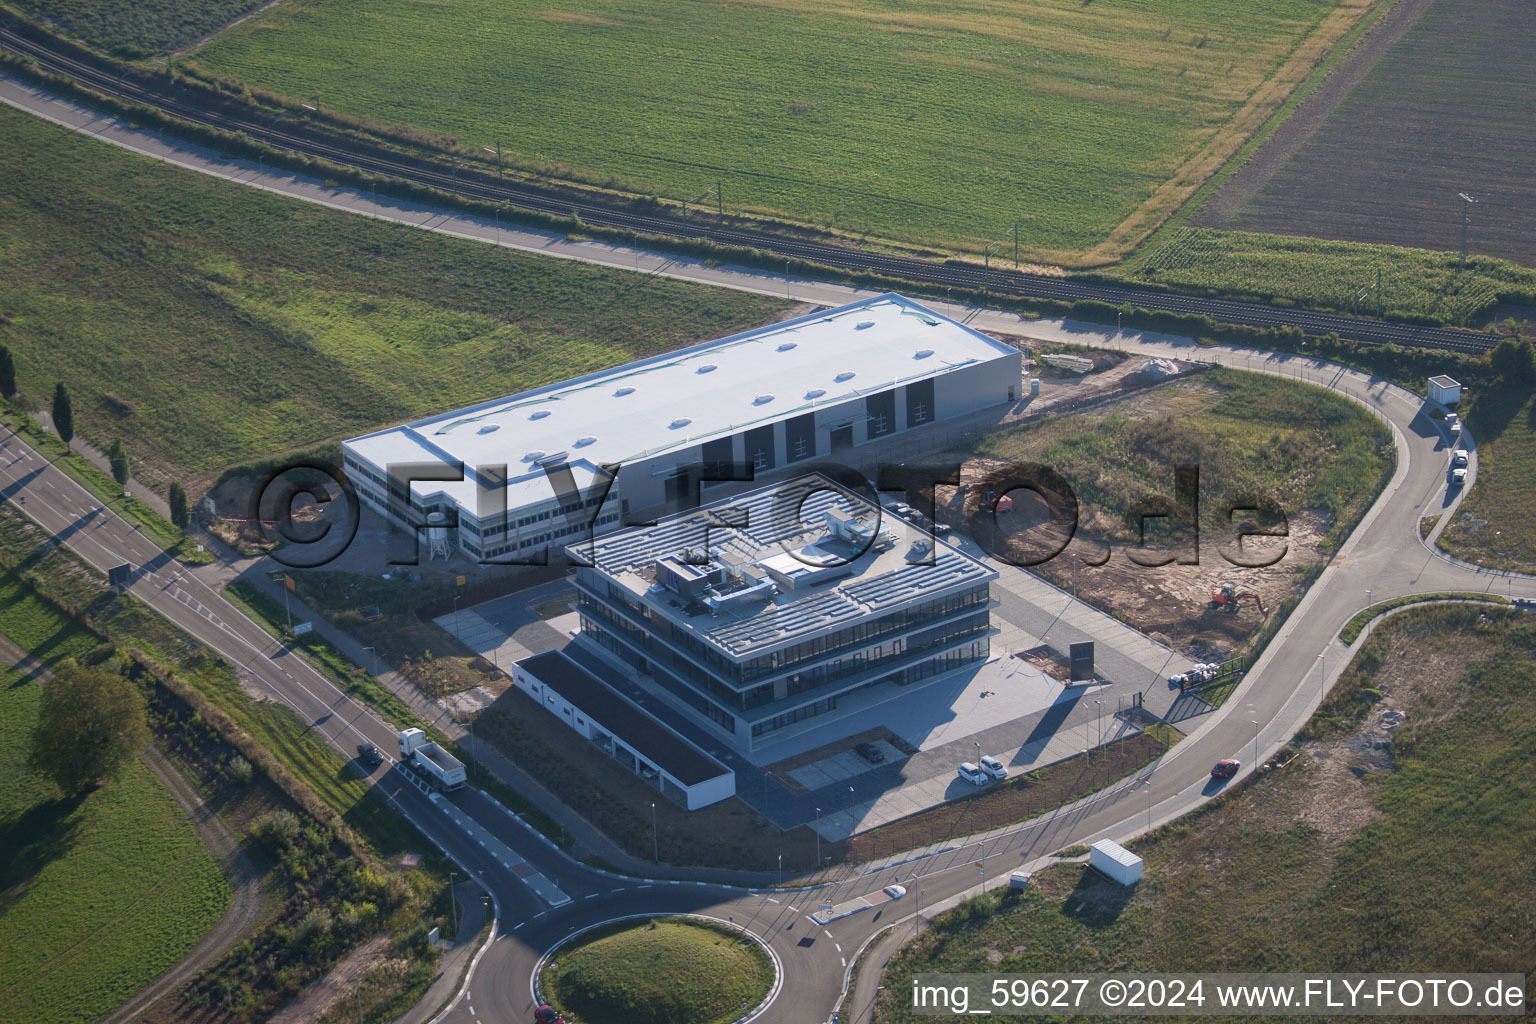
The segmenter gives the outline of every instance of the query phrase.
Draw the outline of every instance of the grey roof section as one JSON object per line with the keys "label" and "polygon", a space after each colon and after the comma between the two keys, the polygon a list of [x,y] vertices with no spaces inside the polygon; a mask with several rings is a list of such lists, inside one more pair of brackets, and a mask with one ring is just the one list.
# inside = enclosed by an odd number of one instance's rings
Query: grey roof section
{"label": "grey roof section", "polygon": [[685,786],[692,786],[731,773],[730,769],[665,726],[591,673],[560,650],[551,650],[520,660],[519,664],[588,717],[611,731],[643,757]]}
{"label": "grey roof section", "polygon": [[[921,601],[948,588],[991,581],[998,574],[985,564],[940,541],[933,547],[933,565],[908,560],[906,544],[882,553],[870,549],[848,565],[849,572],[831,581],[777,594],[772,600],[718,613],[688,608],[671,592],[653,593],[644,573],[657,559],[707,547],[712,559],[746,564],[797,549],[826,535],[824,513],[835,508],[850,509],[861,519],[884,515],[883,524],[890,525],[892,516],[860,495],[845,491],[818,473],[753,490],[662,520],[653,527],[636,527],[609,534],[580,549],[581,555],[590,555],[595,569],[642,599],[653,610],[735,658],[752,655],[820,629],[888,613],[901,604]],[[740,530],[709,525],[725,521],[746,523]]]}

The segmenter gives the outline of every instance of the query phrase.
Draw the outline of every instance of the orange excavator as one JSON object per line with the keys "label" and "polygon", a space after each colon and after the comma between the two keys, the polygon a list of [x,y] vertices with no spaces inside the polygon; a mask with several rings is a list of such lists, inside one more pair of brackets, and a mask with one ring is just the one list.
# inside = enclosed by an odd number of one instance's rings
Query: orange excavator
{"label": "orange excavator", "polygon": [[1208,609],[1221,609],[1229,613],[1237,612],[1241,600],[1252,600],[1263,619],[1268,617],[1261,597],[1256,593],[1245,591],[1240,592],[1234,583],[1222,583],[1219,588],[1211,593]]}

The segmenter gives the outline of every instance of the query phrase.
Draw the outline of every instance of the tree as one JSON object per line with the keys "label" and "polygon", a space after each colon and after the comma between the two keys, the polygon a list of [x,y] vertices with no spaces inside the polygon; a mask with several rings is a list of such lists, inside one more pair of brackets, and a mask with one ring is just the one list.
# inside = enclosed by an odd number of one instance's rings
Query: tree
{"label": "tree", "polygon": [[1506,337],[1495,346],[1489,357],[1490,366],[1501,379],[1507,383],[1522,384],[1536,380],[1536,353],[1533,349],[1531,342],[1510,337]]}
{"label": "tree", "polygon": [[172,523],[179,528],[184,529],[188,526],[190,519],[186,492],[180,483],[172,482],[169,487],[168,500],[170,516]]}
{"label": "tree", "polygon": [[72,409],[71,401],[64,385],[60,382],[56,386],[52,407],[52,414],[55,428],[60,438],[64,440],[67,446],[71,441],[74,435]]}
{"label": "tree", "polygon": [[0,395],[9,398],[16,393],[15,366],[12,355],[7,347],[0,345]]}
{"label": "tree", "polygon": [[107,453],[113,477],[119,485],[125,488],[130,477],[128,456],[120,439],[115,439]]}
{"label": "tree", "polygon": [[100,667],[83,666],[71,660],[64,663],[44,684],[38,720],[32,736],[31,761],[34,768],[51,778],[66,796],[73,796],[114,774],[139,753],[148,740],[144,697],[132,682],[120,674]]}

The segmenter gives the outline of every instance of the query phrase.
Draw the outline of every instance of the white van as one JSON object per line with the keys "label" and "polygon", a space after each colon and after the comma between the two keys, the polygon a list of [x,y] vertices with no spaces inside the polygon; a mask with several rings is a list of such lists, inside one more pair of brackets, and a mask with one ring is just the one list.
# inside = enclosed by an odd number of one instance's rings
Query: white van
{"label": "white van", "polygon": [[1002,780],[1008,777],[1007,769],[1000,760],[990,756],[982,756],[979,762],[980,768],[993,779]]}
{"label": "white van", "polygon": [[990,778],[977,764],[967,762],[961,764],[957,769],[958,778],[978,786],[986,784]]}

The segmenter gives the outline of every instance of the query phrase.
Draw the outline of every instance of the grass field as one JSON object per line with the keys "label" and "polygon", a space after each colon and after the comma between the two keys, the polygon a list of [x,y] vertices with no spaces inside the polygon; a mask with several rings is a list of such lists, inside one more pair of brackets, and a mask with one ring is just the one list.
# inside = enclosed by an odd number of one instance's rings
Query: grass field
{"label": "grass field", "polygon": [[260,4],[261,0],[10,0],[14,7],[31,17],[50,21],[70,34],[98,47],[124,57],[134,58],[170,50],[193,42]]}
{"label": "grass field", "polygon": [[1290,515],[1308,508],[1325,509],[1335,542],[1368,505],[1392,466],[1390,437],[1377,421],[1354,403],[1313,386],[1219,368],[1163,392],[1156,406],[1066,415],[992,435],[976,445],[976,454],[1044,463],[1064,475],[1083,504],[1083,528],[1108,539],[1135,540],[1137,526],[1126,518],[1132,503],[1147,493],[1171,493],[1174,465],[1199,465],[1202,524],[1212,537],[1231,526],[1222,522],[1222,504],[1243,494],[1272,498]]}
{"label": "grass field", "polygon": [[[1472,255],[1462,270],[1456,253],[1278,235],[1182,227],[1166,243],[1129,259],[1119,270],[1128,280],[1166,285],[1181,290],[1204,290],[1277,304],[1352,312],[1427,316],[1455,325],[1478,325],[1488,318],[1499,299],[1536,303],[1536,272],[1508,261]],[[1380,304],[1376,290],[1379,270],[1381,286]],[[1441,248],[1455,239],[1441,239]]]}
{"label": "grass field", "polygon": [[[1482,607],[1447,606],[1407,612],[1379,626],[1301,739],[1299,760],[1132,845],[1145,862],[1144,881],[1127,891],[1075,865],[1060,865],[1035,875],[1036,886],[1022,897],[989,892],[940,917],[891,961],[874,1019],[883,1024],[921,1020],[910,1012],[910,976],[917,972],[1046,973],[1104,971],[1530,971],[1536,962],[1536,865],[1526,853],[1536,841],[1536,786],[1528,770],[1536,751],[1536,694],[1528,683],[1536,667],[1536,620]],[[1389,707],[1407,715],[1395,733],[1380,732],[1377,716]]]}
{"label": "grass field", "polygon": [[1449,552],[1477,563],[1528,572],[1536,571],[1536,493],[1531,484],[1536,478],[1536,400],[1527,388],[1490,388],[1474,396],[1472,407],[1466,411],[1466,421],[1478,447],[1478,469],[1476,481],[1439,539],[1440,546]]}
{"label": "grass field", "polygon": [[222,468],[392,422],[564,378],[773,320],[788,304],[779,300],[522,255],[278,198],[127,155],[7,108],[0,109],[0,175],[8,185],[0,194],[0,341],[15,354],[21,391],[39,409],[61,379],[72,389],[77,432],[103,444],[120,435],[143,479],[204,477]]}
{"label": "grass field", "polygon": [[[77,799],[58,800],[51,784],[28,768],[26,739],[35,723],[41,696],[40,683],[24,681],[9,665],[0,669],[0,732],[10,739],[0,747],[0,851],[0,962],[0,1022],[7,1024],[53,1024],[98,1019],[177,961],[218,920],[229,900],[228,886],[185,812],[142,763],[134,760],[114,781]],[[6,573],[0,575],[0,631],[50,665],[91,650],[95,640]]]}
{"label": "grass field", "polygon": [[566,1013],[573,1011],[585,1024],[725,1024],[762,1000],[773,981],[773,967],[765,951],[736,931],[701,921],[664,917],[601,929],[581,937],[558,953],[556,963],[545,967],[539,978],[545,999]]}
{"label": "grass field", "polygon": [[1249,202],[1218,226],[1447,250],[1458,247],[1462,212],[1458,192],[1469,191],[1479,202],[1470,212],[1469,250],[1536,267],[1536,238],[1528,228],[1536,218],[1536,179],[1530,172],[1529,155],[1536,147],[1536,67],[1529,59],[1530,9],[1525,0],[1469,0],[1432,4],[1313,135]]}
{"label": "grass field", "polygon": [[937,3],[818,4],[795,0],[699,4],[678,0],[574,0],[560,5],[474,0],[447,5],[385,0],[364,10],[333,0],[302,0],[279,6],[217,39],[194,56],[199,67],[379,124],[411,126],[457,139],[476,155],[499,140],[506,160],[526,171],[686,200],[722,182],[726,209],[767,211],[852,233],[970,248],[1004,240],[1017,220],[1023,251],[1040,258],[1081,259],[1126,223],[1122,246],[1166,215],[1226,159],[1362,14],[1370,0],[1215,0],[1084,3],[1079,0],[980,0],[961,6]]}

